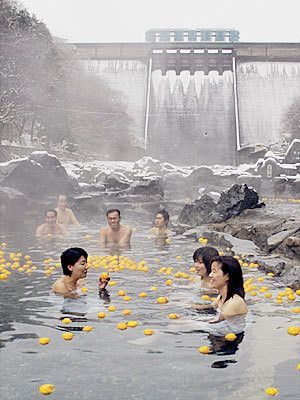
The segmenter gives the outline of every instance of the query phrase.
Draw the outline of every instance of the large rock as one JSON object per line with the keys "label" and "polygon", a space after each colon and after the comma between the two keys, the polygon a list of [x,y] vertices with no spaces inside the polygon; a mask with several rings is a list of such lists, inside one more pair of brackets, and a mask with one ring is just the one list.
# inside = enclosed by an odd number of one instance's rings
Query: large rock
{"label": "large rock", "polygon": [[46,152],[34,152],[29,158],[17,159],[0,165],[0,182],[1,186],[7,186],[23,192],[28,198],[39,199],[49,196],[55,196],[60,193],[65,193],[68,195],[80,192],[80,188],[76,180],[68,175],[65,169],[61,164],[57,157],[50,155]]}
{"label": "large rock", "polygon": [[227,190],[222,192],[219,200],[216,207],[212,212],[210,216],[210,222],[220,222],[225,221],[231,217],[239,215],[243,210],[247,209],[251,209],[257,207],[259,198],[257,192],[253,188],[249,188],[246,184],[234,184]]}
{"label": "large rock", "polygon": [[290,287],[294,290],[296,290],[300,289],[300,265],[295,265],[297,266],[293,266],[283,275],[282,279],[286,286]]}
{"label": "large rock", "polygon": [[258,203],[258,195],[254,189],[250,188],[245,184],[237,185],[239,184],[235,184],[227,190],[222,192],[217,204],[213,200],[210,196],[206,195],[203,196],[198,200],[191,204],[186,205],[181,212],[178,221],[180,223],[195,226],[207,223],[216,223],[228,220],[230,217],[239,215],[243,210],[257,207]]}
{"label": "large rock", "polygon": [[204,224],[210,222],[210,215],[213,210],[216,206],[216,204],[210,196],[205,195],[200,198],[202,199],[197,200],[193,203],[185,205],[182,210],[178,218],[178,223],[188,225],[193,227]]}
{"label": "large rock", "polygon": [[27,200],[24,193],[12,188],[8,187],[0,187],[0,219],[1,223],[0,226],[8,221],[13,222],[19,220],[23,220],[24,214],[26,210],[27,206]]}
{"label": "large rock", "polygon": [[148,200],[158,200],[163,199],[164,195],[164,193],[162,185],[159,179],[146,179],[148,180],[138,181],[133,183],[128,189],[123,192],[123,195],[128,196],[138,196],[141,200],[143,199],[147,201]]}

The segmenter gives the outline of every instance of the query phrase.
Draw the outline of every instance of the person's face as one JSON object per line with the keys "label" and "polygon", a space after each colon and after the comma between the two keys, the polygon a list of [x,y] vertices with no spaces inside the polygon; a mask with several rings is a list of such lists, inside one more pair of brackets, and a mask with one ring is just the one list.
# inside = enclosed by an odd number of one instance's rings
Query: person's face
{"label": "person's face", "polygon": [[57,204],[59,209],[64,210],[67,208],[67,200],[66,196],[59,196],[58,199]]}
{"label": "person's face", "polygon": [[198,258],[195,262],[195,264],[194,265],[199,276],[203,277],[207,276],[207,271],[205,267],[205,265],[203,261],[203,260]]}
{"label": "person's face", "polygon": [[210,283],[213,288],[220,289],[228,284],[228,279],[229,279],[227,274],[225,275],[222,270],[221,268],[221,264],[218,262],[214,261],[212,264],[211,268],[211,272],[209,276],[211,279]]}
{"label": "person's face", "polygon": [[71,272],[72,270],[72,277],[79,279],[85,278],[87,274],[87,261],[85,257],[83,256],[81,256],[77,262],[73,265],[69,265],[68,267]]}
{"label": "person's face", "polygon": [[55,213],[50,211],[46,213],[45,220],[46,224],[51,225],[52,225],[52,226],[56,224],[57,217],[56,217]]}
{"label": "person's face", "polygon": [[113,229],[115,229],[119,227],[120,223],[120,217],[118,213],[119,212],[111,212],[113,213],[109,213],[107,217],[108,225]]}
{"label": "person's face", "polygon": [[166,225],[166,223],[162,214],[158,213],[155,218],[155,227],[160,228],[165,227]]}

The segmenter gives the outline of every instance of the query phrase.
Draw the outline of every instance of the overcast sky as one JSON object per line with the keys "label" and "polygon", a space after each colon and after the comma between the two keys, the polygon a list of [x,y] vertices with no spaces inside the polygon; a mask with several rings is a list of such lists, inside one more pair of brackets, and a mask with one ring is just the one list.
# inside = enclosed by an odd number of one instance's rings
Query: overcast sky
{"label": "overcast sky", "polygon": [[146,29],[171,27],[196,28],[226,27],[238,29],[240,33],[240,41],[261,42],[300,42],[300,0],[186,0],[55,0],[24,0],[20,2],[32,13],[45,22],[53,35],[72,42],[143,42]]}

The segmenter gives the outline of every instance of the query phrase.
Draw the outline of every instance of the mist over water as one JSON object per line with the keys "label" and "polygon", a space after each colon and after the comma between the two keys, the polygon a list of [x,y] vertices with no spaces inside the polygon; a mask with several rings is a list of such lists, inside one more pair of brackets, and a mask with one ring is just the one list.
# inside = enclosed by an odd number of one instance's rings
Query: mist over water
{"label": "mist over water", "polygon": [[[123,60],[113,60],[109,61],[101,60],[96,61],[90,60],[85,60],[82,63],[87,73],[98,76],[103,81],[112,89],[118,91],[124,105],[127,113],[131,121],[129,132],[134,139],[134,143],[142,147],[144,146],[144,136],[145,114],[146,103],[147,81],[147,65],[141,61]],[[122,126],[120,126],[120,135],[122,135]]]}

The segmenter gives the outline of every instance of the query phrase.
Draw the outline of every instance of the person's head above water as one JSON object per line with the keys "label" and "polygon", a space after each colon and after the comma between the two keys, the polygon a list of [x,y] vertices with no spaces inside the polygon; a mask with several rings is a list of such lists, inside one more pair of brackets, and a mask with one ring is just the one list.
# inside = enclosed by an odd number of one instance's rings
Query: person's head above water
{"label": "person's head above water", "polygon": [[205,246],[199,248],[194,252],[193,257],[194,262],[197,273],[203,278],[204,277],[208,277],[208,276],[211,272],[211,260],[215,257],[219,256],[218,250],[210,246]]}
{"label": "person's head above water", "polygon": [[162,210],[161,210],[156,213],[155,222],[155,226],[156,228],[160,228],[167,227],[167,226],[169,222],[169,213],[164,209]]}
{"label": "person's head above water", "polygon": [[67,207],[67,196],[63,194],[59,194],[57,197],[57,205],[60,210],[65,210]]}
{"label": "person's head above water", "polygon": [[45,211],[45,223],[51,225],[55,225],[57,221],[57,213],[55,209],[49,209]]}
{"label": "person's head above water", "polygon": [[88,253],[84,249],[73,247],[75,248],[70,248],[64,251],[61,255],[61,265],[63,270],[63,274],[67,276],[74,276],[79,279],[85,277],[87,273],[87,263]]}
{"label": "person's head above water", "polygon": [[120,227],[121,214],[119,209],[109,209],[106,213],[108,224],[112,229],[116,229]]}
{"label": "person's head above water", "polygon": [[244,299],[245,293],[244,291],[242,269],[238,260],[231,256],[219,256],[215,257],[211,260],[211,272],[209,276],[211,279],[211,286],[216,289],[221,290],[225,287],[227,288],[227,294],[225,302],[236,294]]}

